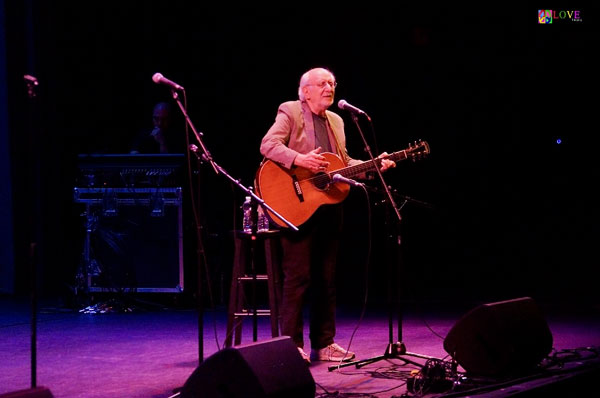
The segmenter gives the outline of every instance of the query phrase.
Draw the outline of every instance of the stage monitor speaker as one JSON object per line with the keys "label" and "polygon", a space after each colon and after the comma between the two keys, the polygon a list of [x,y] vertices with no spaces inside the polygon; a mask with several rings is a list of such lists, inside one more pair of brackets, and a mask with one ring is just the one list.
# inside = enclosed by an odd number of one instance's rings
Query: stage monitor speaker
{"label": "stage monitor speaker", "polygon": [[124,205],[119,208],[118,213],[112,216],[99,216],[96,230],[91,239],[91,256],[97,263],[100,272],[89,277],[89,291],[94,292],[108,292],[128,289],[142,293],[152,292],[179,293],[183,291],[183,252],[182,229],[182,206],[165,206],[161,216],[152,216],[150,207],[141,205],[131,206]]}
{"label": "stage monitor speaker", "polygon": [[53,396],[49,389],[45,387],[37,387],[29,389],[16,391],[3,394],[0,394],[0,398],[53,398]]}
{"label": "stage monitor speaker", "polygon": [[506,301],[484,304],[472,310],[459,319],[446,336],[443,345],[445,350],[470,374],[486,376],[501,376],[518,375],[532,370],[550,353],[553,343],[553,338],[551,332],[538,307],[532,298],[524,297]]}
{"label": "stage monitor speaker", "polygon": [[197,367],[181,389],[181,398],[239,398],[244,397],[267,398],[314,398],[316,390],[315,383],[306,363],[302,358],[290,337],[285,336],[263,341],[224,349],[214,354]]}

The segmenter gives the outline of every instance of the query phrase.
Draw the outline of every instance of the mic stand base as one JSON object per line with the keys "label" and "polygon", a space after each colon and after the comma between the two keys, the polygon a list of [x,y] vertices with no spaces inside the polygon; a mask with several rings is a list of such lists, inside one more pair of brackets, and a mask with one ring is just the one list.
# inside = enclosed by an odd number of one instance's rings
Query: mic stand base
{"label": "mic stand base", "polygon": [[328,367],[329,371],[350,366],[355,366],[357,369],[370,364],[383,360],[394,359],[398,359],[416,366],[422,367],[424,365],[404,357],[409,356],[429,360],[434,359],[441,360],[438,358],[410,352],[407,352],[404,343],[400,342],[396,342],[394,343],[388,343],[384,354],[379,356],[356,361],[348,362],[336,365],[332,365]]}

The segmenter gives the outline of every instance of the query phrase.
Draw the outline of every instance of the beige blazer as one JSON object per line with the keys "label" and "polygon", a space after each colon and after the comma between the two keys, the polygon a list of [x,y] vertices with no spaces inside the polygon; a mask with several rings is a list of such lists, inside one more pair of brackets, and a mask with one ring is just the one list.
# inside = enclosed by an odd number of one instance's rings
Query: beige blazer
{"label": "beige blazer", "polygon": [[[275,121],[262,140],[260,148],[261,154],[267,158],[278,163],[287,169],[291,169],[294,160],[299,153],[308,153],[315,148],[315,134],[312,113],[306,102],[297,100],[283,103],[279,106]],[[350,166],[361,163],[362,161],[353,159],[347,154],[343,118],[327,109],[326,116],[330,141],[336,154],[341,157],[345,164]]]}

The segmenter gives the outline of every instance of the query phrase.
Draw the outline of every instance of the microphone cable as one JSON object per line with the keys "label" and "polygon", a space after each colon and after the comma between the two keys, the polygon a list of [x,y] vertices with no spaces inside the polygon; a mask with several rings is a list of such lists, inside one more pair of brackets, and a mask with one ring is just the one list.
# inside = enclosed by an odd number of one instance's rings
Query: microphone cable
{"label": "microphone cable", "polygon": [[[360,185],[364,193],[367,206],[367,229],[368,233],[367,244],[367,254],[365,266],[365,292],[361,312],[358,321],[351,334],[346,350],[350,351],[353,340],[365,316],[369,293],[369,275],[372,252],[372,224],[371,203],[368,191],[365,185]],[[328,368],[330,372],[335,369],[339,370],[343,362],[344,358],[342,358],[337,365],[332,366]],[[344,371],[339,373],[344,374]]]}

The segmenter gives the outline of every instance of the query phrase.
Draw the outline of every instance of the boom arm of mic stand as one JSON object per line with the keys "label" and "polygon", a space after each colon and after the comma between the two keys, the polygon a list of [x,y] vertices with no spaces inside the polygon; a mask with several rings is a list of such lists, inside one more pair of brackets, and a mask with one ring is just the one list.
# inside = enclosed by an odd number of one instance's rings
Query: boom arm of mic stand
{"label": "boom arm of mic stand", "polygon": [[219,174],[219,170],[216,164],[212,159],[210,153],[205,146],[201,138],[202,134],[198,132],[195,128],[184,107],[180,100],[178,95],[177,90],[172,90],[173,97],[177,103],[186,120],[186,121],[192,130],[202,150],[202,158],[211,164],[212,167],[216,174]]}
{"label": "boom arm of mic stand", "polygon": [[298,227],[297,227],[287,220],[281,215],[267,204],[264,200],[255,195],[254,193],[250,191],[251,196],[257,201],[258,201],[260,205],[267,209],[282,221],[289,227],[295,231],[297,232],[299,230]]}
{"label": "boom arm of mic stand", "polygon": [[[270,211],[286,224],[289,227],[295,231],[298,231],[298,227],[297,227],[282,216],[265,202],[262,198],[258,197],[252,190],[244,186],[239,180],[234,178],[227,173],[224,169],[215,162],[211,160],[211,164],[218,170],[217,175],[219,172],[227,178],[234,183],[241,189],[249,196],[250,196],[255,200],[262,206]],[[201,156],[202,160],[208,161],[206,154],[198,155],[197,151],[191,151],[197,155],[195,156]]]}
{"label": "boom arm of mic stand", "polygon": [[[177,90],[172,90],[172,94],[186,120],[186,121],[191,128],[202,150],[201,159],[211,164],[212,167],[216,174],[222,173],[261,205],[269,210],[287,225],[295,231],[299,229],[273,209],[249,189],[244,186],[237,180],[232,177],[221,167],[213,160],[209,152],[202,141],[201,138],[202,133],[197,132],[184,107],[179,98]],[[197,152],[193,151],[197,157],[199,156]]]}

